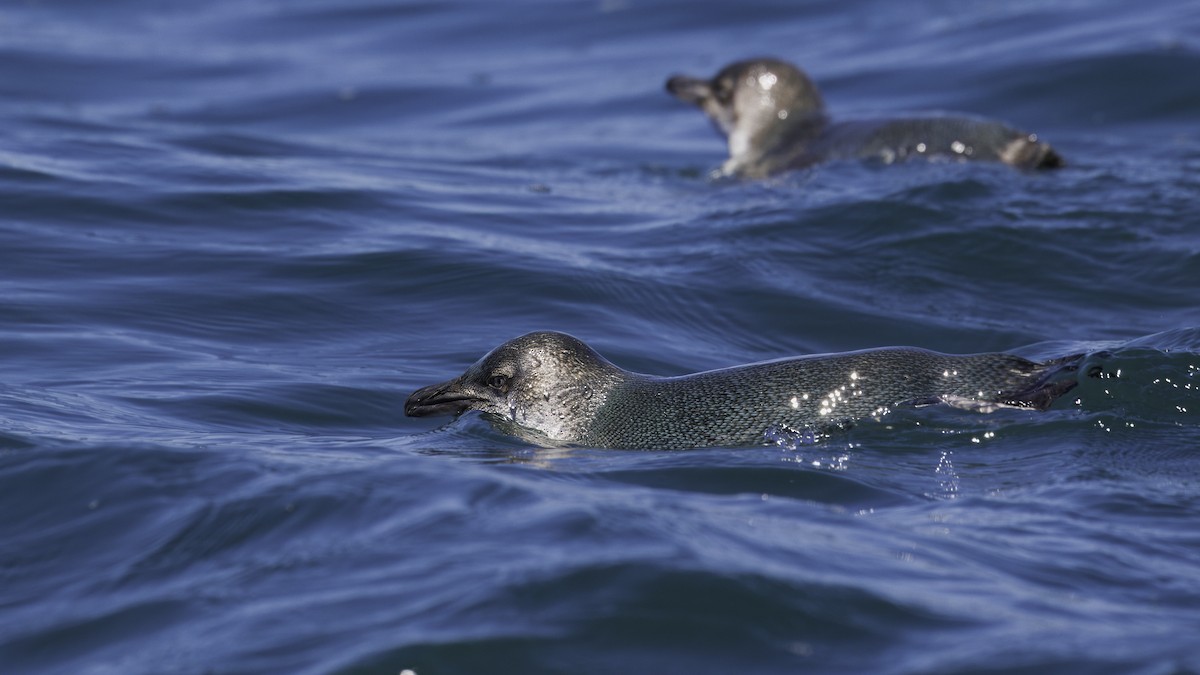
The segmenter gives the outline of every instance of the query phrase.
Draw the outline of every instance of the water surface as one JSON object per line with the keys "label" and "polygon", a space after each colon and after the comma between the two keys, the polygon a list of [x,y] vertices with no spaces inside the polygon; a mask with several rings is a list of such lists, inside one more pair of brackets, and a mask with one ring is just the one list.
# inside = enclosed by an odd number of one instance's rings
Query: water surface
{"label": "water surface", "polygon": [[[0,664],[12,673],[397,673],[562,672],[1183,673],[1200,671],[1200,213],[1200,9],[1172,2],[745,2],[732,5],[656,2],[152,2],[17,2],[0,10],[0,572]],[[1104,369],[1047,412],[910,409],[811,444],[669,452],[538,449],[496,432],[482,419],[404,419],[402,401],[415,388],[453,376],[499,342],[538,328],[570,331],[625,368],[666,375],[801,354],[906,344],[955,353],[1004,350],[1039,359],[1082,352]],[[661,91],[671,73],[710,74],[730,60],[769,53],[800,63],[817,79],[834,116],[938,109],[988,115],[1037,132],[1068,159],[1064,171],[1027,174],[985,164],[831,165],[757,182],[710,182],[726,151],[701,115]]]}

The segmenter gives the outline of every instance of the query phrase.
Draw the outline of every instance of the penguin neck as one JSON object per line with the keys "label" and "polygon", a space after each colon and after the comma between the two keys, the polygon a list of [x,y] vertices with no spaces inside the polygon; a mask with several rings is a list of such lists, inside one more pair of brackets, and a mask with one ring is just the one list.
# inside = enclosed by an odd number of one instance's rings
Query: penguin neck
{"label": "penguin neck", "polygon": [[824,110],[795,112],[780,109],[773,119],[765,119],[737,126],[727,138],[730,157],[723,165],[721,171],[727,175],[741,175],[747,177],[759,177],[760,173],[769,172],[769,167],[781,162],[807,153],[815,140],[823,133],[830,121]]}
{"label": "penguin neck", "polygon": [[587,359],[559,377],[551,379],[549,385],[526,392],[519,404],[515,406],[510,422],[527,428],[537,434],[539,444],[560,445],[589,443],[590,431],[601,412],[611,400],[633,382],[649,377],[623,370],[594,353]]}

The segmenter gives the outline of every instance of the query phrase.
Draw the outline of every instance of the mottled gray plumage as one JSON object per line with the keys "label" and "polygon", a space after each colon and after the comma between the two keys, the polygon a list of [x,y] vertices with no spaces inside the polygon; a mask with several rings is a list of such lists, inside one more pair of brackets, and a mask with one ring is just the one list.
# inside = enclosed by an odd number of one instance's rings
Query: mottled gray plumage
{"label": "mottled gray plumage", "polygon": [[947,355],[915,348],[889,348],[777,360],[675,377],[658,377],[628,372],[613,365],[580,340],[559,332],[534,332],[505,343],[484,356],[457,379],[418,390],[405,402],[406,415],[456,414],[476,409],[503,423],[505,430],[544,445],[577,445],[612,448],[665,449],[763,444],[765,432],[772,428],[827,430],[860,418],[881,416],[897,406],[941,402],[962,404],[986,410],[1000,406],[1044,408],[1075,384],[1074,377],[1056,378],[1057,373],[1074,371],[1069,363],[1040,364],[1009,354]]}
{"label": "mottled gray plumage", "polygon": [[799,68],[778,59],[763,58],[737,62],[727,66],[710,80],[675,75],[666,82],[668,92],[701,108],[728,139],[730,157],[721,168],[723,174],[754,178],[831,160],[865,158],[875,158],[889,163],[913,157],[930,157],[998,161],[1020,168],[1051,168],[1063,165],[1061,157],[1046,143],[1038,141],[1036,135],[1013,129],[999,122],[966,116],[926,116],[832,122],[826,113],[824,103],[814,83]]}

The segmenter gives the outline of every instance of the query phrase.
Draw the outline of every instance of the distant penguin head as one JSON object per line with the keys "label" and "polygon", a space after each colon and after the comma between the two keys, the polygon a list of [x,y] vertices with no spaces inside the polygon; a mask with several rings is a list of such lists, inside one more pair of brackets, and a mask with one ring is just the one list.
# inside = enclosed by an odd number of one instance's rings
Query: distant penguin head
{"label": "distant penguin head", "polygon": [[754,156],[767,145],[766,139],[779,133],[780,128],[822,117],[824,113],[824,103],[815,85],[799,68],[778,59],[762,58],[735,62],[725,67],[710,81],[679,75],[670,78],[666,84],[667,91],[680,99],[700,107],[728,139],[731,159]]}
{"label": "distant penguin head", "polygon": [[563,333],[545,331],[531,333],[511,340],[494,349],[472,365],[458,378],[415,391],[404,404],[407,416],[457,415],[470,410],[476,410],[544,436],[543,440],[566,443],[579,439],[606,399],[608,390],[622,379],[623,372],[578,339]]}

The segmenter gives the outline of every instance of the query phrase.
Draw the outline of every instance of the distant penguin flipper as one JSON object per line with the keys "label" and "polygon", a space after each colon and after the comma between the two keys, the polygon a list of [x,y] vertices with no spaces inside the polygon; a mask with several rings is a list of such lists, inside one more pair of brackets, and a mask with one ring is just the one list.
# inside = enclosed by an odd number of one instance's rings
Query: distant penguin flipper
{"label": "distant penguin flipper", "polygon": [[1065,166],[1065,162],[1061,155],[1048,144],[1037,140],[1037,136],[1032,134],[1021,136],[1011,141],[1001,150],[999,154],[1002,161],[1014,167],[1025,169],[1053,169]]}
{"label": "distant penguin flipper", "polygon": [[1041,169],[1050,169],[1061,168],[1067,165],[1065,161],[1051,146],[1046,146],[1046,151],[1034,168]]}

